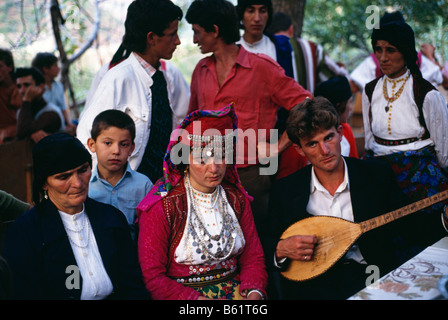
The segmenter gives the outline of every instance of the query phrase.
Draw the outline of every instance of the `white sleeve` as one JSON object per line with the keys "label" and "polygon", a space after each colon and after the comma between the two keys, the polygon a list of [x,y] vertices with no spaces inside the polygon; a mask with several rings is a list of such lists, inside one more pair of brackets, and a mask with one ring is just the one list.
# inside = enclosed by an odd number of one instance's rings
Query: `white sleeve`
{"label": "white sleeve", "polygon": [[426,56],[422,55],[422,58],[420,70],[424,79],[428,81],[434,86],[436,87],[443,82],[443,78],[442,73],[439,66],[438,66],[428,59]]}
{"label": "white sleeve", "polygon": [[88,93],[85,101],[85,105],[84,109],[87,108],[97,89],[101,81],[105,74],[109,69],[109,63],[106,63],[98,70],[93,79]]}
{"label": "white sleeve", "polygon": [[371,130],[370,119],[369,114],[371,106],[370,102],[365,92],[365,90],[363,90],[362,97],[362,108],[363,124],[364,128],[365,144],[365,150],[372,150],[373,138],[373,134]]}
{"label": "white sleeve", "polygon": [[350,78],[359,88],[362,92],[364,89],[365,85],[376,78],[376,65],[372,58],[370,56],[365,59],[351,72],[350,77]]}
{"label": "white sleeve", "polygon": [[448,168],[448,109],[446,101],[442,95],[437,90],[433,90],[428,92],[424,99],[423,108],[423,113],[426,125],[430,133],[430,137],[433,141],[435,145],[435,149],[440,166],[445,169]]}
{"label": "white sleeve", "polygon": [[[89,105],[85,107],[79,117],[79,122],[77,128],[76,135],[77,137],[89,151],[87,144],[88,139],[91,137],[91,132],[93,121],[98,114],[108,109],[113,109],[116,104],[114,90],[113,92],[114,84],[109,82],[107,86],[103,81],[102,81],[97,88],[91,98]],[[93,165],[96,165],[96,154],[91,152],[93,163]]]}
{"label": "white sleeve", "polygon": [[[79,122],[77,128],[77,137],[87,148],[87,142],[88,138],[92,135],[90,134],[94,118],[101,112],[110,108],[106,108],[112,104],[108,103],[96,103],[97,100],[104,101],[103,97],[100,93],[102,93],[97,91],[92,100],[92,102],[89,107],[84,109],[79,118]],[[110,92],[108,95],[104,95],[104,97],[111,96]]]}

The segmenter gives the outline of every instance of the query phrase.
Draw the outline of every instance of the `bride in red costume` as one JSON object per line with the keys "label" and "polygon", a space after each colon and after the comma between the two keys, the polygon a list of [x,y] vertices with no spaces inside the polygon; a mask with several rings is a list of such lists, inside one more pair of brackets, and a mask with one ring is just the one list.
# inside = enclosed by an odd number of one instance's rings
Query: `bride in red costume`
{"label": "bride in red costume", "polygon": [[[178,135],[173,135],[165,156],[164,173],[138,207],[138,221],[139,231],[138,246],[139,258],[146,287],[155,300],[170,299],[251,299],[256,300],[264,298],[267,282],[263,251],[256,230],[250,205],[250,199],[240,182],[235,166],[235,138],[234,131],[237,127],[237,121],[233,106],[229,105],[224,109],[217,111],[198,110],[188,115],[178,128]],[[179,163],[179,150],[188,150],[185,163]]]}

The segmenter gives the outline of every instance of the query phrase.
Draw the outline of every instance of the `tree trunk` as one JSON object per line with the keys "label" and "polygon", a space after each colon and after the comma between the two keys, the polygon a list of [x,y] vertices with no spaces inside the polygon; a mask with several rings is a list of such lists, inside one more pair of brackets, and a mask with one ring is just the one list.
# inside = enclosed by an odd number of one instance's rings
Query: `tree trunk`
{"label": "tree trunk", "polygon": [[75,117],[78,118],[79,114],[78,106],[73,88],[69,76],[70,65],[82,56],[92,45],[98,34],[100,21],[100,11],[98,5],[98,0],[94,0],[95,12],[95,16],[92,33],[90,37],[81,48],[70,57],[68,57],[65,51],[63,43],[61,38],[60,25],[62,25],[66,22],[61,13],[58,0],[51,0],[50,9],[51,18],[53,31],[60,56],[61,64],[61,80],[65,89],[68,89],[72,102],[71,106],[75,113]]}
{"label": "tree trunk", "polygon": [[296,37],[300,37],[302,30],[305,12],[306,0],[273,0],[273,8],[274,12],[282,12],[290,16],[293,23],[294,32]]}
{"label": "tree trunk", "polygon": [[[58,50],[60,55],[61,67],[61,81],[65,89],[69,90],[70,97],[72,98],[73,105],[75,112],[76,116],[79,116],[78,111],[77,104],[71,83],[69,77],[69,67],[70,65],[62,42],[60,30],[60,25],[63,25],[65,22],[60,11],[59,4],[57,0],[52,0],[50,7],[50,11],[53,31]],[[70,103],[69,106],[70,111]]]}

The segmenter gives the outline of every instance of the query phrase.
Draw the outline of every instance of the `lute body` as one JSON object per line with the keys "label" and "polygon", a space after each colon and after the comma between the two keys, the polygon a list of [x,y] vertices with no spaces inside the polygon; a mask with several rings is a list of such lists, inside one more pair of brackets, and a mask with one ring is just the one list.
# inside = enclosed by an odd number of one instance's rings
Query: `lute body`
{"label": "lute body", "polygon": [[285,230],[281,237],[283,239],[297,235],[317,235],[318,241],[311,260],[307,261],[292,260],[287,270],[281,273],[283,276],[294,281],[305,281],[316,277],[325,272],[341,258],[342,258],[349,249],[360,236],[364,233],[432,205],[448,198],[448,190],[413,203],[400,209],[387,213],[360,223],[351,222],[340,218],[327,216],[317,216],[306,218],[295,223]]}

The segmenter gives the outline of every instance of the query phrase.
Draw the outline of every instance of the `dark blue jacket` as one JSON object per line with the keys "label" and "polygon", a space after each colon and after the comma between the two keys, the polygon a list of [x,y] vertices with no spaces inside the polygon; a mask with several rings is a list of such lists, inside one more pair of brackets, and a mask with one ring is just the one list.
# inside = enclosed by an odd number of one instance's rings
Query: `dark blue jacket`
{"label": "dark blue jacket", "polygon": [[[80,299],[82,287],[82,281],[79,289],[71,289],[67,287],[66,282],[71,273],[66,271],[68,266],[77,265],[72,249],[61,219],[57,209],[51,201],[45,200],[40,204],[20,216],[8,230],[4,243],[3,254],[13,273],[14,291],[13,299]],[[88,215],[104,266],[112,282],[114,289],[109,298],[114,299],[144,299],[149,297],[148,293],[144,286],[140,267],[138,262],[135,245],[132,243],[127,222],[123,214],[112,206],[88,198],[85,202],[85,211]]]}
{"label": "dark blue jacket", "polygon": [[294,74],[292,62],[293,50],[288,37],[284,35],[276,35],[268,34],[267,36],[273,41],[276,51],[277,61],[282,67],[285,71],[285,74],[290,77],[294,78]]}

